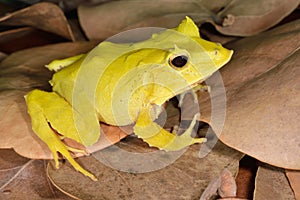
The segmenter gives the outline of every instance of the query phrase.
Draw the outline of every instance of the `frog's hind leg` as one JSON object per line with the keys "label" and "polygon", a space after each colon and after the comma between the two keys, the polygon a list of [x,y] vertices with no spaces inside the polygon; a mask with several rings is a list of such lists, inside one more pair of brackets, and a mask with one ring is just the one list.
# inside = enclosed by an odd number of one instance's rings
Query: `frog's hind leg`
{"label": "frog's hind leg", "polygon": [[[94,180],[97,180],[95,176],[84,169],[77,163],[71,155],[69,151],[77,152],[82,150],[80,150],[69,147],[61,141],[61,136],[55,132],[55,126],[58,126],[58,123],[63,124],[67,124],[65,127],[66,134],[63,135],[80,142],[80,137],[79,139],[73,131],[77,129],[72,124],[73,120],[72,107],[64,99],[53,92],[47,92],[39,90],[33,90],[25,97],[28,108],[28,112],[31,117],[32,127],[33,131],[39,136],[41,140],[47,144],[53,155],[57,169],[59,165],[58,158],[58,152],[64,156],[71,164],[75,169]],[[73,134],[70,133],[73,132]]]}
{"label": "frog's hind leg", "polygon": [[157,147],[164,150],[171,151],[176,151],[193,144],[198,143],[206,142],[206,138],[195,138],[191,137],[191,135],[197,119],[197,115],[195,115],[188,129],[184,133],[180,135],[176,135],[176,133],[171,133],[167,131],[161,127],[151,119],[149,112],[146,108],[140,112],[138,119],[134,127],[134,131],[137,136],[141,138],[151,146]]}

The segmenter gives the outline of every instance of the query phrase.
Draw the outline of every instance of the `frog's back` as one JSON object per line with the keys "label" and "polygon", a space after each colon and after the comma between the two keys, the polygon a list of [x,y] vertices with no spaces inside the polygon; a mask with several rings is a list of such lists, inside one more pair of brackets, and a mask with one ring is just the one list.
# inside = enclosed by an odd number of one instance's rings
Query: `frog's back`
{"label": "frog's back", "polygon": [[[100,44],[87,54],[79,57],[79,59],[67,66],[61,66],[59,71],[54,74],[50,83],[52,86],[52,90],[57,93],[71,103],[74,90],[75,81],[77,84],[84,85],[86,91],[92,88],[91,85],[96,86],[99,78],[103,73],[106,69],[109,64],[117,57],[123,54],[124,51],[129,51],[131,44],[119,44],[108,42],[102,42]],[[65,62],[65,59],[60,61],[56,61],[60,64]]]}

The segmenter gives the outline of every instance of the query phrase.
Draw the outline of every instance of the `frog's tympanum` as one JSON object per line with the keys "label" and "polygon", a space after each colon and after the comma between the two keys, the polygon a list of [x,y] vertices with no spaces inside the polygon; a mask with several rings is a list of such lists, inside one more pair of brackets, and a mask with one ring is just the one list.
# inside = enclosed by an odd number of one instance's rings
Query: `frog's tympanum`
{"label": "frog's tympanum", "polygon": [[56,71],[51,80],[52,91],[48,92],[36,89],[32,91],[25,97],[31,119],[33,131],[47,144],[52,153],[57,167],[58,167],[58,152],[66,158],[75,169],[96,181],[96,177],[84,169],[75,161],[69,152],[76,152],[81,150],[67,146],[63,141],[64,138],[69,138],[87,146],[93,145],[100,138],[100,122],[117,126],[132,125],[135,134],[148,144],[162,150],[175,151],[195,143],[202,143],[206,138],[194,138],[190,136],[198,116],[195,116],[189,128],[182,134],[170,133],[157,124],[155,120],[161,112],[163,103],[176,95],[195,87],[215,72],[229,61],[233,52],[224,48],[220,44],[207,41],[200,37],[198,28],[190,18],[186,17],[176,28],[166,30],[153,34],[149,39],[134,43],[114,43],[106,41],[101,43],[88,53],[61,60],[55,60],[46,66],[51,70]]}

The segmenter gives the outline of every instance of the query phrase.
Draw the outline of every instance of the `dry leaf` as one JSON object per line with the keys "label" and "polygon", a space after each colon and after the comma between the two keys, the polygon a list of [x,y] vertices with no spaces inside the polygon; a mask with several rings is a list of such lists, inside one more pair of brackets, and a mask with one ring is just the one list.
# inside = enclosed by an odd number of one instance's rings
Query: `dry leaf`
{"label": "dry leaf", "polygon": [[[0,148],[14,148],[15,151],[21,155],[30,158],[53,158],[47,146],[36,136],[31,129],[31,124],[25,103],[24,96],[26,93],[34,88],[38,88],[49,89],[48,82],[51,77],[51,73],[43,66],[54,59],[63,58],[86,52],[95,46],[95,42],[80,42],[76,43],[64,43],[34,48],[13,53],[0,63],[0,110],[1,114],[0,119],[0,133],[1,135]],[[107,140],[100,141],[89,149],[92,151],[98,150],[118,141],[122,138],[126,136],[126,133],[117,127],[110,127],[103,125],[102,128],[104,132],[114,133],[116,135],[109,135],[108,133],[106,138],[103,133],[102,138]]]}
{"label": "dry leaf", "polygon": [[200,33],[203,38],[207,38],[210,41],[221,43],[223,45],[224,45],[230,42],[240,39],[240,37],[234,36],[226,36],[221,34],[212,28],[212,26],[205,24],[200,27]]}
{"label": "dry leaf", "polygon": [[236,198],[223,198],[219,199],[216,200],[247,200],[249,199]]}
{"label": "dry leaf", "polygon": [[193,18],[198,24],[206,21],[215,15],[212,11],[216,12],[227,4],[231,0],[214,1],[208,0],[196,1],[192,0],[184,1],[177,1],[163,0],[152,2],[154,1],[144,1],[143,3],[133,0],[129,0],[127,1],[113,1],[96,6],[80,6],[78,9],[78,14],[81,26],[89,39],[101,39],[106,38],[122,31],[138,27],[159,27],[172,28],[178,25],[183,18],[187,15]]}
{"label": "dry leaf", "polygon": [[120,32],[126,30],[139,27],[152,26],[158,27],[173,28],[187,15],[191,17],[199,25],[208,22],[213,23],[217,30],[224,34],[239,36],[247,36],[256,34],[269,28],[276,24],[295,9],[298,5],[300,1],[296,0],[283,1],[277,0],[263,0],[249,1],[237,0],[233,1],[227,0],[204,0],[172,1],[168,0],[152,1],[145,1],[142,3],[132,0],[126,1],[113,1],[96,6],[79,6],[78,11],[79,20],[82,27],[89,39],[103,39]]}
{"label": "dry leaf", "polygon": [[237,189],[237,185],[236,184],[235,179],[232,174],[229,170],[225,168],[220,174],[217,178],[210,182],[206,189],[205,190],[202,194],[200,198],[200,200],[208,200],[212,198],[216,193],[218,191],[219,196],[223,199],[232,198],[236,196]]}
{"label": "dry leaf", "polygon": [[231,197],[227,198],[221,198],[216,200],[247,200],[249,199],[238,198],[234,198],[236,197],[230,198]]}
{"label": "dry leaf", "polygon": [[0,63],[6,56],[7,58],[7,54],[6,54],[2,52],[0,52]]}
{"label": "dry leaf", "polygon": [[69,24],[75,39],[75,41],[86,41],[86,37],[85,37],[83,32],[80,26],[78,19],[68,19],[68,22]]}
{"label": "dry leaf", "polygon": [[237,188],[237,187],[234,176],[232,174],[228,169],[224,169],[221,174],[221,178],[220,187],[218,189],[218,194],[223,198],[234,197],[236,196]]}
{"label": "dry leaf", "polygon": [[18,7],[19,9],[19,5],[10,4],[10,5],[2,3],[0,5],[0,14],[1,16],[4,15],[9,12],[13,12],[12,11],[17,9]]}
{"label": "dry leaf", "polygon": [[22,28],[17,28],[10,30],[0,32],[0,50],[1,48],[3,52],[9,53],[32,47],[46,45],[46,44],[62,42],[64,40],[63,38],[45,31],[40,30],[30,27],[20,27]]}
{"label": "dry leaf", "polygon": [[[239,160],[242,156],[242,154],[227,147],[219,142],[205,158],[199,158],[199,149],[200,145],[194,145],[185,152],[169,152],[159,151],[154,148],[149,148],[145,143],[138,139],[133,137],[127,137],[125,141],[117,144],[119,146],[112,146],[91,155],[93,156],[79,158],[78,161],[86,168],[97,176],[99,181],[95,182],[91,181],[81,174],[76,172],[68,163],[64,164],[58,171],[53,168],[52,164],[48,166],[48,173],[51,180],[59,189],[81,199],[179,199],[199,199],[201,193],[207,186],[210,181],[219,174],[222,169],[226,166],[232,173],[236,173]],[[171,165],[167,165],[171,158]]]}
{"label": "dry leaf", "polygon": [[238,174],[236,175],[237,193],[237,197],[247,199],[253,199],[253,193],[255,185],[254,185],[256,173],[257,173],[258,166],[258,162],[257,160],[253,158],[248,156],[244,156],[241,160],[240,162]]}
{"label": "dry leaf", "polygon": [[48,79],[42,83],[45,85],[51,77],[51,72],[43,66],[55,59],[60,59],[64,58],[81,53],[85,53],[94,47],[98,42],[84,42],[68,43],[64,43],[42,46],[44,47],[37,47],[20,51],[14,53],[9,55],[6,59],[1,62],[0,65],[1,70],[5,68],[6,70],[11,67],[11,70],[20,70],[20,74],[23,71],[19,69],[22,65],[29,67],[31,73],[39,75],[44,75]]}
{"label": "dry leaf", "polygon": [[64,199],[70,199],[60,192],[50,184],[45,173],[45,165],[44,161],[31,160],[21,157],[17,154],[11,150],[0,150],[0,199],[6,200],[7,199],[38,199],[45,200],[50,198],[55,200]]}
{"label": "dry leaf", "polygon": [[286,170],[286,175],[293,190],[296,200],[299,200],[300,198],[300,171],[296,171]]}
{"label": "dry leaf", "polygon": [[0,25],[13,26],[29,26],[49,32],[56,34],[73,41],[74,39],[73,33],[72,33],[68,23],[62,11],[59,7],[54,4],[50,3],[38,3],[31,6],[14,12],[6,15],[0,18]]}
{"label": "dry leaf", "polygon": [[285,17],[298,7],[300,0],[289,0],[285,1],[279,0],[259,0],[249,1],[239,0],[235,0],[226,5],[222,11],[217,14],[218,19],[214,21],[211,21],[219,32],[226,35],[243,36],[250,36],[261,32],[273,26],[279,22]]}
{"label": "dry leaf", "polygon": [[73,1],[67,0],[52,0],[52,2],[54,2],[58,4],[59,4],[59,5],[62,9],[66,11],[70,10],[74,10],[75,9],[80,5],[82,4],[87,5],[95,5],[106,2],[110,1],[112,0],[87,0],[89,1],[85,0],[71,0]]}
{"label": "dry leaf", "polygon": [[[209,123],[216,132],[220,134],[219,138],[226,144],[257,159],[270,164],[285,168],[296,169],[300,169],[300,153],[299,149],[300,137],[298,132],[300,129],[299,119],[300,115],[300,89],[299,85],[300,69],[300,53],[299,49],[300,43],[300,21],[298,20],[259,35],[254,37],[243,39],[229,45],[235,52],[232,61],[220,70],[226,91],[227,100],[227,105],[222,102],[222,93],[218,94],[212,91],[218,91],[222,86],[215,82],[217,75],[210,78],[206,82],[211,84],[212,95],[215,95],[214,115],[212,117],[224,116],[224,128],[220,132],[220,123],[216,123],[215,119],[211,117],[211,103],[209,99],[200,96],[201,119]],[[218,109],[225,105],[226,110],[218,110]]]}
{"label": "dry leaf", "polygon": [[217,191],[220,186],[220,181],[221,183],[220,177],[216,177],[218,178],[213,179],[208,185],[205,189],[203,193],[202,192],[200,199],[198,200],[208,200],[217,196]]}
{"label": "dry leaf", "polygon": [[285,175],[284,170],[282,170],[278,168],[261,166],[258,169],[255,183],[254,200],[278,199],[287,200],[295,200],[295,198],[293,192]]}

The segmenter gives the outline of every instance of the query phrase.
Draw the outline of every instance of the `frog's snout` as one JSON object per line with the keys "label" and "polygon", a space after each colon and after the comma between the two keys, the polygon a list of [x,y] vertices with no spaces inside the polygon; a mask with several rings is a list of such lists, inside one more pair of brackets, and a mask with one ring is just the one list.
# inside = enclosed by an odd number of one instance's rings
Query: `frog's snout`
{"label": "frog's snout", "polygon": [[212,57],[213,55],[213,60],[216,65],[218,69],[220,68],[228,62],[231,58],[233,54],[233,50],[231,50],[224,48],[221,44],[217,43],[214,49],[213,53]]}
{"label": "frog's snout", "polygon": [[230,50],[223,47],[220,43],[211,42],[200,38],[197,41],[202,47],[209,56],[215,65],[216,68],[218,69],[225,65],[231,58],[233,54],[233,50]]}

